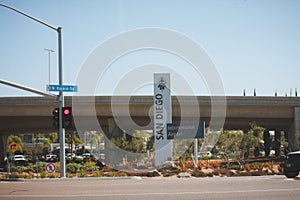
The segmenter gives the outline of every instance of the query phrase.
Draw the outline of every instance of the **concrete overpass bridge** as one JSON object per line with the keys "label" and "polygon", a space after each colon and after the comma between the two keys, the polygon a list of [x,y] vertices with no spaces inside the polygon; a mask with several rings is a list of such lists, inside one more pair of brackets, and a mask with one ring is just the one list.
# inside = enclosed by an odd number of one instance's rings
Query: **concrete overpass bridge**
{"label": "concrete overpass bridge", "polygon": [[[238,129],[245,130],[250,129],[249,122],[256,122],[257,125],[264,127],[268,130],[283,131],[288,134],[290,149],[295,150],[299,149],[296,139],[300,133],[300,98],[296,97],[240,97],[228,96],[226,99],[226,116],[223,128],[230,130]],[[45,97],[1,97],[0,102],[0,136],[1,147],[4,142],[3,136],[8,134],[31,133],[52,132],[56,131],[52,125],[52,112],[54,108],[58,107],[58,102],[53,99]],[[126,121],[131,120],[146,129],[152,129],[153,125],[153,116],[149,116],[152,112],[153,100],[153,96],[131,96],[129,102],[127,101],[128,97],[120,96],[113,98],[109,96],[96,96],[94,100],[95,106],[91,106],[95,109],[100,126],[106,134],[111,134],[117,126],[114,120],[113,112],[111,108],[112,104],[118,111],[118,117],[127,125]],[[200,109],[200,120],[205,122],[207,127],[210,125],[212,104],[210,96],[196,96],[198,97],[184,96],[180,97],[180,103],[175,95],[172,99],[172,115],[173,121],[181,121],[181,108],[189,110]],[[83,125],[78,131],[89,131],[93,129],[90,123],[93,119],[88,109],[84,108],[92,104],[88,97],[77,97],[76,101],[80,103],[82,112],[80,116]],[[65,97],[65,106],[72,106],[72,97]],[[218,110],[218,101],[214,101],[214,105]],[[130,116],[125,112],[121,111],[129,109]],[[68,131],[76,131],[75,126]],[[188,116],[188,119],[194,120],[193,116]],[[124,127],[129,130],[133,127]],[[224,103],[220,101],[220,106]],[[218,97],[213,98],[218,99]]]}

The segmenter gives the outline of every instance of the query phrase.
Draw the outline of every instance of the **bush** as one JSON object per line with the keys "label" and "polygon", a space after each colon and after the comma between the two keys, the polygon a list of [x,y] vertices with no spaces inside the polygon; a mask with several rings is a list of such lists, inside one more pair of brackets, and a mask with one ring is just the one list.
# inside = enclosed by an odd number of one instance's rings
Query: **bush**
{"label": "bush", "polygon": [[215,176],[219,176],[220,172],[219,170],[215,170],[211,173]]}
{"label": "bush", "polygon": [[251,176],[251,173],[249,172],[240,172],[233,175],[234,176]]}
{"label": "bush", "polygon": [[103,172],[109,172],[114,171],[114,169],[108,165],[104,166],[103,170],[102,168]]}
{"label": "bush", "polygon": [[106,176],[111,177],[116,177],[117,175],[117,173],[113,171],[111,171],[107,173]]}
{"label": "bush", "polygon": [[240,165],[233,165],[229,167],[229,169],[236,170],[240,170],[240,168],[241,170]]}
{"label": "bush", "polygon": [[46,178],[47,177],[47,173],[44,171],[40,173],[40,177],[42,178]]}
{"label": "bush", "polygon": [[221,169],[219,170],[221,175],[224,176],[228,176],[229,172],[229,170],[225,169]]}
{"label": "bush", "polygon": [[263,164],[258,162],[256,162],[249,164],[249,165],[252,170],[260,170],[260,172],[263,168]]}
{"label": "bush", "polygon": [[33,173],[31,172],[27,173],[29,174],[25,174],[27,175],[23,178],[28,179],[33,179],[34,177]]}
{"label": "bush", "polygon": [[97,171],[98,169],[98,167],[97,167],[95,162],[89,161],[90,162],[86,162],[83,167],[85,167],[83,168],[87,171]]}
{"label": "bush", "polygon": [[27,167],[25,166],[13,166],[12,171],[15,172],[21,173],[27,171]]}
{"label": "bush", "polygon": [[102,177],[102,175],[100,171],[94,171],[92,174],[93,177]]}
{"label": "bush", "polygon": [[36,171],[39,173],[41,173],[45,171],[45,168],[47,163],[45,162],[38,162],[35,167]]}
{"label": "bush", "polygon": [[120,172],[119,176],[124,177],[128,176],[126,172]]}
{"label": "bush", "polygon": [[248,164],[246,164],[245,167],[244,167],[247,172],[249,172],[251,170],[251,166]]}
{"label": "bush", "polygon": [[73,174],[69,173],[67,173],[66,176],[68,178],[73,178],[74,177]]}
{"label": "bush", "polygon": [[192,174],[191,175],[195,177],[206,177],[207,176],[203,171],[196,169],[192,172]]}
{"label": "bush", "polygon": [[72,173],[77,173],[82,167],[82,165],[80,164],[74,163],[71,163],[67,164],[66,168],[67,172]]}
{"label": "bush", "polygon": [[77,175],[79,177],[86,177],[87,176],[85,171],[81,170],[80,170]]}
{"label": "bush", "polygon": [[10,174],[6,174],[6,178],[13,178],[11,179],[20,178],[24,178],[24,175],[22,174],[17,173],[19,172],[14,172]]}
{"label": "bush", "polygon": [[59,174],[53,173],[49,174],[47,174],[47,177],[50,178],[58,178],[59,176]]}
{"label": "bush", "polygon": [[252,171],[251,174],[253,176],[259,176],[268,175],[268,172],[264,171]]}

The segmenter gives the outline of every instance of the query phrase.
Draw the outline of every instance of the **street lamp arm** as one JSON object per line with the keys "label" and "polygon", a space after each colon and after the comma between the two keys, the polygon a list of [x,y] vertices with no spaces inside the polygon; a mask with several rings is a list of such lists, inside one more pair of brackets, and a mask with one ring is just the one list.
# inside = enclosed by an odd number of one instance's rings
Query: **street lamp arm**
{"label": "street lamp arm", "polygon": [[55,28],[55,27],[44,22],[25,13],[21,11],[11,7],[4,4],[1,4],[0,2],[0,6],[2,6],[6,8],[10,9],[16,12],[29,18],[35,21],[48,27],[54,30],[58,31],[59,28]]}

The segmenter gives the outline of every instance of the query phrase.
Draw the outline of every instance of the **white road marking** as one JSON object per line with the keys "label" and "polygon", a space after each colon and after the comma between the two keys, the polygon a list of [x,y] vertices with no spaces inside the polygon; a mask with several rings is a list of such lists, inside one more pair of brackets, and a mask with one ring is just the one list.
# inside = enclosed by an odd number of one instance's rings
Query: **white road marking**
{"label": "white road marking", "polygon": [[45,195],[47,194],[33,194],[25,195],[27,194],[21,195],[0,195],[0,198],[25,198],[23,197],[32,198],[38,198],[49,197],[53,198],[64,197],[107,197],[128,196],[150,196],[148,195],[155,196],[161,196],[170,195],[168,196],[177,195],[191,195],[212,194],[224,194],[245,193],[250,193],[257,192],[261,193],[270,192],[283,192],[300,191],[300,187],[299,189],[294,188],[296,189],[276,189],[256,190],[243,190],[235,191],[237,190],[223,191],[198,191],[192,192],[194,191],[186,192],[162,192],[156,193],[158,192],[137,193],[119,193],[121,194],[116,193],[108,194],[109,193],[99,194],[51,194]]}

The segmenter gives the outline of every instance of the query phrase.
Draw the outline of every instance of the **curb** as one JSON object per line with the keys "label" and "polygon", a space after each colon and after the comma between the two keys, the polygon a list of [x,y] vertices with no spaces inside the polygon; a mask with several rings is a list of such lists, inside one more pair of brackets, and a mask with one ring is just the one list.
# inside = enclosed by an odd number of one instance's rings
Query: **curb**
{"label": "curb", "polygon": [[38,178],[32,179],[14,178],[6,178],[0,179],[0,183],[1,181],[10,182],[15,182],[20,181],[24,182],[41,181],[68,181],[72,180],[77,181],[85,181],[102,180],[126,180],[130,179],[141,180],[142,178],[143,177],[133,176],[129,176],[125,177],[94,177],[76,178]]}

